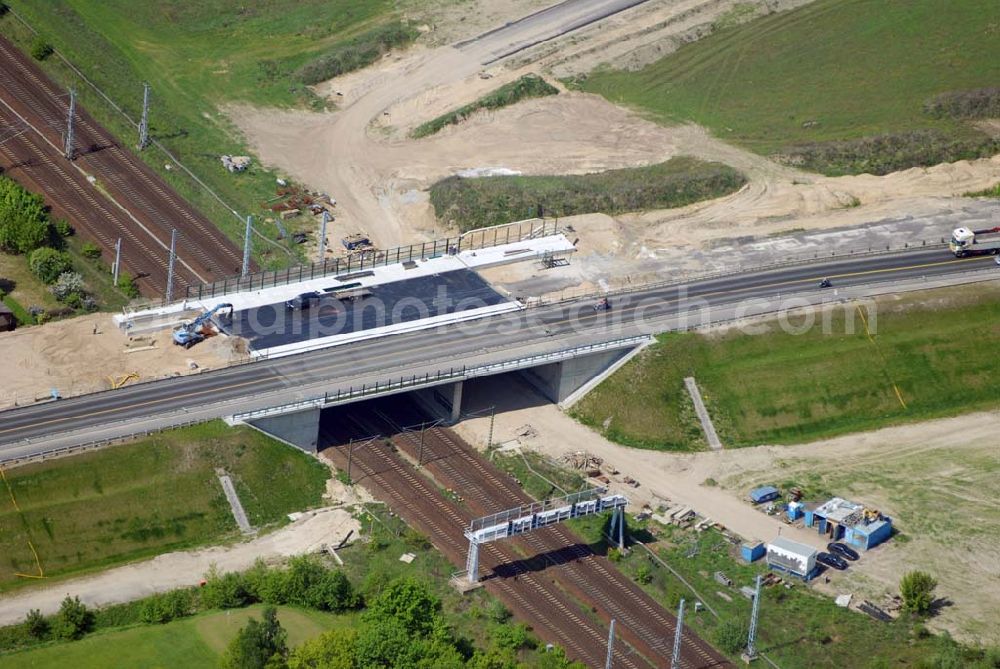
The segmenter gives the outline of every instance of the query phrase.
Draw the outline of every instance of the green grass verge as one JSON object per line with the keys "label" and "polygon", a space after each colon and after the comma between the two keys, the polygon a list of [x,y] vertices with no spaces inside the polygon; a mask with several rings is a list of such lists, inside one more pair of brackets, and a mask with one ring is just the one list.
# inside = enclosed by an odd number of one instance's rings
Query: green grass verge
{"label": "green grass verge", "polygon": [[[160,625],[144,625],[94,634],[73,643],[59,643],[0,656],[0,668],[29,667],[40,669],[67,667],[102,669],[109,667],[155,668],[168,667],[215,668],[229,643],[252,616],[260,620],[262,604],[242,609],[212,612]],[[336,615],[318,611],[278,606],[278,619],[288,633],[288,645],[292,647],[335,627],[352,625],[356,614]]]}
{"label": "green grass verge", "polygon": [[499,88],[469,104],[447,113],[416,127],[411,133],[412,138],[422,138],[435,134],[448,125],[456,125],[478,111],[489,109],[497,109],[514,104],[522,100],[532,98],[558,94],[558,90],[536,74],[528,74]]}
{"label": "green grass verge", "polygon": [[[997,144],[962,121],[925,114],[924,105],[941,93],[995,86],[1000,77],[1000,6],[992,0],[961,0],[949,3],[947,13],[933,0],[887,3],[876,0],[819,0],[804,7],[763,17],[737,27],[722,29],[637,72],[602,70],[579,82],[584,89],[644,110],[663,122],[695,121],[710,128],[719,137],[765,154],[782,154],[813,169],[832,174],[867,171],[877,172],[924,164],[929,160],[955,159],[999,151]],[[882,136],[882,140],[851,144],[836,143]],[[924,149],[928,141],[934,143],[933,155]]]}
{"label": "green grass verge", "polygon": [[[218,155],[249,153],[243,138],[219,107],[239,102],[273,106],[314,105],[317,101],[311,91],[294,78],[297,68],[359,35],[395,19],[393,0],[345,0],[333,3],[322,0],[273,0],[264,4],[219,0],[195,3],[178,0],[155,2],[64,0],[14,0],[7,3],[135,119],[140,118],[143,81],[152,85],[151,133],[236,210],[257,215],[257,230],[274,240],[278,226],[262,222],[272,212],[262,205],[275,196],[275,176],[256,163],[244,173],[231,174],[221,166]],[[243,223],[179,169],[165,170],[166,156],[153,147],[139,154],[145,161],[237,243],[242,245]],[[76,87],[81,104],[129,147],[136,142],[137,130],[53,55],[41,65],[59,84]],[[256,256],[265,266],[285,266],[299,251],[257,243]],[[0,31],[26,51],[34,35],[9,14],[0,18]],[[311,223],[304,219],[285,226],[291,233]]]}
{"label": "green grass verge", "polygon": [[[853,311],[838,310],[830,317],[826,335],[820,318],[802,334],[787,334],[774,322],[766,324],[764,334],[750,335],[735,331],[720,335],[668,334],[597,387],[574,408],[573,415],[619,443],[650,449],[687,450],[702,448],[700,432],[683,385],[683,377],[694,375],[725,446],[732,447],[772,443],[795,443],[999,406],[1000,380],[993,352],[1000,344],[1000,289],[980,284],[976,289],[930,291],[878,303],[876,347],[866,336],[862,322]],[[907,407],[898,400],[892,384],[897,385]],[[804,323],[799,316],[788,319],[795,327]],[[853,318],[853,334],[845,334]]]}
{"label": "green grass verge", "polygon": [[430,190],[430,199],[439,220],[456,225],[463,231],[539,216],[565,216],[598,212],[612,214],[651,209],[678,207],[731,193],[744,185],[745,179],[739,172],[723,164],[703,161],[689,157],[676,157],[666,162],[643,167],[620,169],[582,175],[556,176],[505,176],[474,178],[449,177],[434,184]]}
{"label": "green grass verge", "polygon": [[329,470],[309,456],[246,427],[233,429],[219,421],[161,433],[131,444],[10,470],[5,474],[21,511],[15,509],[6,493],[0,506],[0,526],[7,528],[0,536],[0,591],[25,584],[15,573],[38,573],[28,541],[35,547],[46,576],[67,576],[169,551],[236,537],[236,525],[214,470],[223,467],[232,477],[251,524],[258,527],[283,524],[287,513],[320,504]]}
{"label": "green grass verge", "polygon": [[521,453],[493,453],[491,460],[496,467],[514,477],[529,495],[538,500],[544,500],[579,491],[587,487],[585,480],[579,473],[557,465],[540,454],[529,451]]}

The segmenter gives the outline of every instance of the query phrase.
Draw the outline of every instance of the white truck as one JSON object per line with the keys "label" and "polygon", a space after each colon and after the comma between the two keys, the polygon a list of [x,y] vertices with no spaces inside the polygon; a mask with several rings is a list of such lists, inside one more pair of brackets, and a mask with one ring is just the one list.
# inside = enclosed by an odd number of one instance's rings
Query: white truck
{"label": "white truck", "polygon": [[960,227],[953,230],[952,237],[948,247],[956,257],[962,257],[978,255],[995,254],[1000,253],[1000,231],[1000,227],[973,231],[966,227]]}

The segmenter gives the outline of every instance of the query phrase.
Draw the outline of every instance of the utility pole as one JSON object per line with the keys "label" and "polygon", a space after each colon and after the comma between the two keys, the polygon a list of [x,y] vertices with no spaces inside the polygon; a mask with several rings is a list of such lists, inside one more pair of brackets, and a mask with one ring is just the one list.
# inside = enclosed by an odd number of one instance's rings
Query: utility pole
{"label": "utility pole", "polygon": [[685,601],[682,597],[679,604],[672,657],[671,662],[670,669],[680,669],[680,655],[682,639],[683,621]]}
{"label": "utility pole", "polygon": [[354,441],[352,437],[349,442],[348,466],[347,467],[347,478],[349,484],[353,483],[351,477],[351,469]]}
{"label": "utility pole", "polygon": [[246,277],[249,273],[250,258],[252,239],[252,223],[253,217],[249,214],[246,218],[246,223],[244,244],[241,277]]}
{"label": "utility pole", "polygon": [[753,601],[751,618],[750,622],[746,652],[744,653],[743,658],[748,663],[757,658],[756,638],[757,632],[759,610],[759,606],[762,578],[759,574],[756,578],[756,586]]}
{"label": "utility pole", "polygon": [[327,225],[329,221],[329,213],[325,209],[322,214],[322,219],[319,242],[318,257],[318,262],[323,262],[325,257],[326,245],[326,237]]}
{"label": "utility pole", "polygon": [[121,239],[120,236],[117,240],[115,247],[115,259],[113,267],[113,282],[114,286],[118,286],[120,268],[121,250]]}
{"label": "utility pole", "polygon": [[70,98],[66,133],[64,139],[64,155],[69,160],[73,160],[74,156],[73,144],[74,138],[75,95],[75,89],[71,88],[69,92]]}
{"label": "utility pole", "polygon": [[421,425],[419,446],[418,461],[418,467],[422,465],[422,457],[424,445],[424,435],[426,423],[424,421]]}
{"label": "utility pole", "polygon": [[150,90],[150,84],[143,82],[143,105],[140,124],[139,125],[139,131],[138,150],[142,150],[149,144],[148,129],[149,131],[148,121]]}
{"label": "utility pole", "polygon": [[487,446],[487,451],[492,450],[494,433],[495,417],[495,409],[496,409],[495,405],[491,407],[491,412],[489,434]]}
{"label": "utility pole", "polygon": [[615,619],[611,619],[610,625],[607,648],[605,669],[612,669],[613,651],[615,624]]}
{"label": "utility pole", "polygon": [[177,232],[174,228],[171,235],[171,242],[168,266],[168,274],[165,301],[168,303],[172,301],[174,277],[174,269],[176,258],[176,246]]}

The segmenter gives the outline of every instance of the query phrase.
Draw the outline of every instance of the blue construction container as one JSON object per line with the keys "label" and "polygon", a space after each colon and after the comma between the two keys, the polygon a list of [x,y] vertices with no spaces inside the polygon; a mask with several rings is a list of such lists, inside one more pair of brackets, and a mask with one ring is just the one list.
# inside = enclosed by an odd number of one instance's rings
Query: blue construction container
{"label": "blue construction container", "polygon": [[774,500],[780,498],[780,491],[776,488],[772,486],[763,486],[750,491],[750,500],[755,504],[758,504]]}
{"label": "blue construction container", "polygon": [[749,563],[757,560],[765,556],[766,552],[766,548],[764,542],[756,542],[744,543],[741,547],[741,557]]}

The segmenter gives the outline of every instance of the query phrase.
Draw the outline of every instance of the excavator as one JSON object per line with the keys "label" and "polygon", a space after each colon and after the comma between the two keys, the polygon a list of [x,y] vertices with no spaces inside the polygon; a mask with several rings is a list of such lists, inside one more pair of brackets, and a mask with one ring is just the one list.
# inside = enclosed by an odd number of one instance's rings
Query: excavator
{"label": "excavator", "polygon": [[231,320],[233,312],[233,305],[229,303],[221,303],[187,324],[180,325],[173,330],[172,337],[175,345],[183,346],[187,349],[204,340],[206,337],[201,328],[211,321],[212,317],[220,312],[220,320]]}

